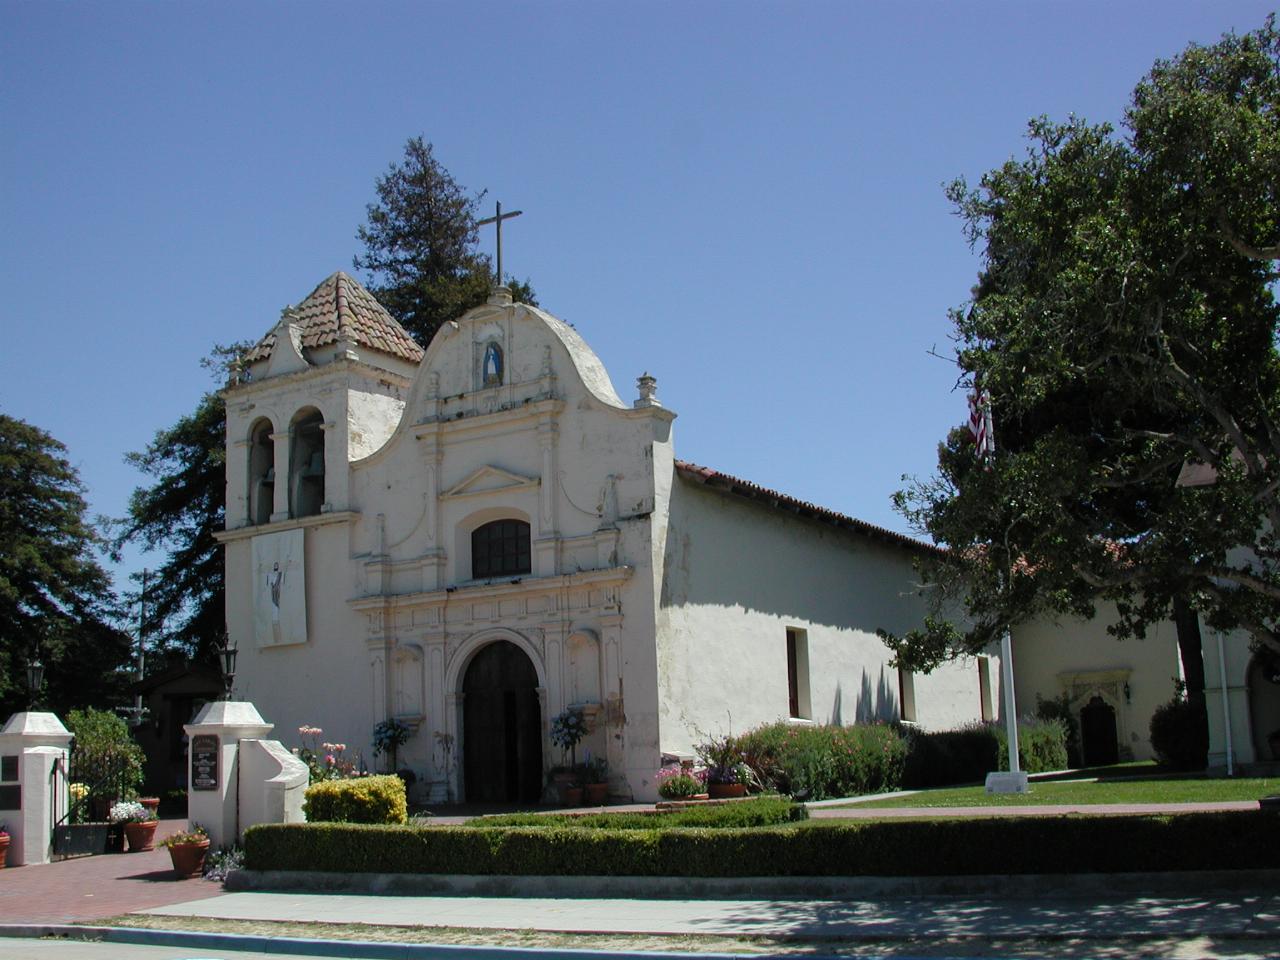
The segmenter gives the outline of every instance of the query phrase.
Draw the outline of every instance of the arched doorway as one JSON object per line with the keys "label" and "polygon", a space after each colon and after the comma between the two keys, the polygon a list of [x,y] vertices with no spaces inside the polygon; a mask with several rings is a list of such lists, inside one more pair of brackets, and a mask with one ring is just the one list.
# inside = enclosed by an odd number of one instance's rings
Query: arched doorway
{"label": "arched doorway", "polygon": [[535,803],[540,799],[542,787],[542,736],[537,674],[527,655],[512,642],[496,641],[479,650],[467,667],[463,680],[463,764],[465,797],[471,803]]}
{"label": "arched doorway", "polygon": [[1081,710],[1080,715],[1083,761],[1086,767],[1113,764],[1119,761],[1116,715],[1114,708],[1099,695],[1095,695]]}

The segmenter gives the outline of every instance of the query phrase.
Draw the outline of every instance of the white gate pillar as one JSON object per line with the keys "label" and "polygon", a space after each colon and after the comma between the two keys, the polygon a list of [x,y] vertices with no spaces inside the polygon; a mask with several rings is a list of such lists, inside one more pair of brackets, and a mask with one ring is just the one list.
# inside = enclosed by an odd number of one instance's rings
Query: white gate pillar
{"label": "white gate pillar", "polygon": [[235,842],[240,832],[238,811],[240,740],[245,739],[261,739],[275,726],[265,722],[252,704],[244,702],[216,701],[205,705],[190,724],[183,725],[188,737],[188,819],[206,828],[214,847]]}
{"label": "white gate pillar", "polygon": [[59,761],[66,765],[72,735],[55,714],[43,712],[21,712],[13,715],[0,731],[0,818],[11,837],[7,865],[16,866],[49,862],[52,854],[52,831],[57,820],[67,812],[68,793],[65,777],[55,776],[55,769]]}

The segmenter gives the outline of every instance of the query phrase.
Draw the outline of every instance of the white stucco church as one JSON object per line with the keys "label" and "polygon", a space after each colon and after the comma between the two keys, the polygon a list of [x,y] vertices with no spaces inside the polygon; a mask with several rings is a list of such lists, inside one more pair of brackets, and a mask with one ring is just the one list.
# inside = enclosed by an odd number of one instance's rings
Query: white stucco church
{"label": "white stucco church", "polygon": [[[799,723],[901,720],[938,730],[997,717],[1000,701],[998,657],[963,659],[922,677],[895,671],[875,630],[902,632],[922,621],[912,562],[928,545],[679,458],[673,437],[674,412],[661,405],[652,376],[641,375],[632,401],[621,400],[600,360],[574,329],[543,310],[513,302],[505,290],[441,329],[425,352],[358,282],[340,271],[327,278],[245,354],[239,381],[227,388],[226,582],[228,632],[240,652],[236,695],[253,702],[282,735],[308,724],[368,759],[373,725],[394,716],[414,731],[397,762],[417,775],[416,800],[536,801],[548,771],[566,760],[548,738],[551,718],[573,704],[587,715],[591,732],[579,749],[607,759],[614,797],[655,799],[654,774],[665,756],[687,756],[699,735],[743,730],[782,718]],[[1179,664],[1173,625],[1159,625],[1145,641],[1114,642],[1097,619],[1089,623],[1030,623],[1014,630],[1015,680],[1021,711],[1065,692],[1085,733],[1084,755],[1095,761],[1150,757],[1149,716],[1170,695]],[[1212,765],[1280,758],[1265,738],[1280,722],[1280,685],[1252,662],[1242,640],[1227,659],[1208,657]]]}
{"label": "white stucco church", "polygon": [[677,458],[672,412],[660,403],[654,378],[642,375],[632,401],[621,400],[600,360],[573,328],[540,309],[513,302],[504,289],[441,330],[425,353],[358,282],[340,271],[326,279],[246,354],[240,381],[227,389],[227,624],[240,653],[236,691],[283,731],[310,724],[368,757],[373,724],[395,716],[415,732],[397,760],[416,773],[422,795],[477,800],[536,800],[548,769],[564,760],[548,738],[550,719],[571,704],[582,707],[592,730],[579,749],[608,760],[613,795],[650,800],[662,756],[688,755],[698,734],[738,731],[781,718],[834,722],[906,718],[932,728],[992,717],[1000,669],[986,658],[955,664],[926,677],[899,677],[875,631],[908,629],[924,612],[911,590],[913,554],[929,546]]}

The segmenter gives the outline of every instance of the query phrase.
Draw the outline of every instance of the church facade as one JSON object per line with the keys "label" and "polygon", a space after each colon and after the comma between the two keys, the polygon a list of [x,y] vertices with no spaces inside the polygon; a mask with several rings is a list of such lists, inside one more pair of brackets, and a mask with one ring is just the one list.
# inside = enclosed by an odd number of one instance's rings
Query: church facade
{"label": "church facade", "polygon": [[549,738],[551,719],[571,705],[583,710],[590,731],[576,752],[607,760],[613,796],[655,799],[654,774],[665,757],[688,756],[697,738],[787,718],[797,723],[903,719],[937,729],[994,716],[1000,666],[993,657],[956,663],[925,677],[899,676],[874,630],[907,630],[925,611],[910,587],[919,542],[677,458],[672,413],[659,402],[653,377],[640,376],[635,399],[623,402],[599,359],[573,328],[540,309],[512,302],[505,290],[440,330],[425,353],[353,278],[338,272],[325,280],[245,355],[239,381],[227,388],[227,528],[225,533],[228,632],[240,651],[236,690],[284,733],[307,724],[369,760],[373,725],[395,717],[412,731],[396,763],[415,772],[417,798],[531,802],[541,797],[548,770],[568,761]]}

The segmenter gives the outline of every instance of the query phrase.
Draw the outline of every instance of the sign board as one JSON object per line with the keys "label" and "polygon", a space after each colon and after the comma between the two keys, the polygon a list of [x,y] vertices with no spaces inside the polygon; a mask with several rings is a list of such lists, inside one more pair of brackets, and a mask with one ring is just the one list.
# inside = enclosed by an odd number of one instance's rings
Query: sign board
{"label": "sign board", "polygon": [[0,781],[18,781],[18,763],[19,759],[17,755],[6,755],[0,758]]}
{"label": "sign board", "polygon": [[219,739],[216,735],[198,735],[192,737],[190,742],[191,758],[191,786],[195,791],[218,789]]}

